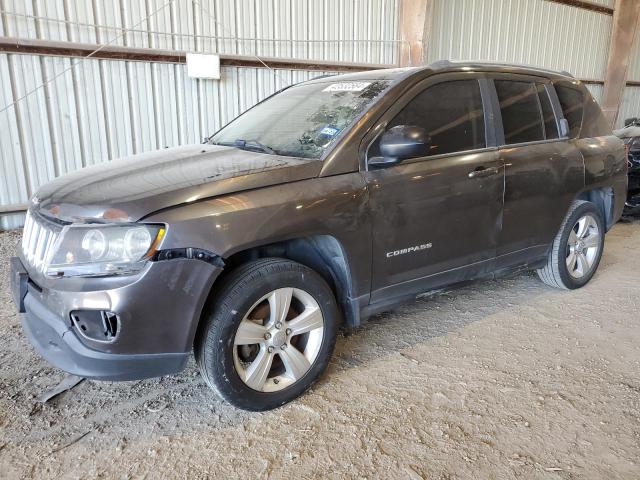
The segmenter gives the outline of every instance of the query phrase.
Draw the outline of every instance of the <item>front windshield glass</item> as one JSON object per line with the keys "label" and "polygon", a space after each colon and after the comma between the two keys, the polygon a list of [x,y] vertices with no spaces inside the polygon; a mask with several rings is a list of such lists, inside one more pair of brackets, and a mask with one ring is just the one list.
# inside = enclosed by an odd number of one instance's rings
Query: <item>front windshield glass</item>
{"label": "front windshield glass", "polygon": [[321,157],[332,142],[342,131],[352,125],[357,117],[389,86],[389,81],[350,81],[303,84],[289,88],[257,105],[230,123],[211,138],[211,143],[280,155],[316,159]]}

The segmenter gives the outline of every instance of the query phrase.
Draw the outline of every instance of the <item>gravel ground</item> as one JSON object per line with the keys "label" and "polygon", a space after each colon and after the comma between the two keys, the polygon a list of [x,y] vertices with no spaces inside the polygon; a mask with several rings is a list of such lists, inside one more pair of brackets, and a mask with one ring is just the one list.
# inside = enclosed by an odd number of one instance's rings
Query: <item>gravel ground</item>
{"label": "gravel ground", "polygon": [[390,313],[374,317],[356,332],[341,336],[328,372],[308,395],[276,411],[256,415],[236,410],[214,398],[198,375],[194,362],[179,376],[128,383],[84,382],[45,406],[35,399],[65,377],[36,356],[24,338],[8,290],[8,259],[20,239],[16,233],[0,233],[0,478],[233,478],[277,478],[296,475],[301,478],[466,478],[615,479],[640,477],[640,293],[640,223],[622,222],[607,235],[605,254],[597,275],[583,290],[569,292],[550,289],[529,273],[506,279],[477,283],[413,303]]}

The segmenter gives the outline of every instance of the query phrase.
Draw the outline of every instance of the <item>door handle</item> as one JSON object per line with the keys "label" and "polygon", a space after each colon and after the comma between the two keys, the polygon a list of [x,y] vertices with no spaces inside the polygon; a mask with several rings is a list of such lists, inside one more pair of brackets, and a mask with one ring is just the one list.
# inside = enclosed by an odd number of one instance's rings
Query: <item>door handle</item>
{"label": "door handle", "polygon": [[478,167],[474,170],[468,173],[468,178],[478,178],[491,176],[496,174],[500,172],[500,167],[488,167],[490,168],[482,167]]}

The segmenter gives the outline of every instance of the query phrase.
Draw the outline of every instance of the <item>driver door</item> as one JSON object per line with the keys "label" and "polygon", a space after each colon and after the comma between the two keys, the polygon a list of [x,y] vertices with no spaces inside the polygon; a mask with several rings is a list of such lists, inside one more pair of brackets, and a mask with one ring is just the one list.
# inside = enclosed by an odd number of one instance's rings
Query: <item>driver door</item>
{"label": "driver door", "polygon": [[469,74],[436,76],[442,80],[427,79],[427,86],[416,87],[386,115],[388,122],[385,130],[398,125],[410,125],[424,128],[430,137],[427,156],[408,158],[390,166],[380,161],[382,134],[371,144],[366,158],[372,161],[366,174],[370,195],[373,247],[371,303],[411,295],[493,271],[501,220],[504,185],[504,171],[495,146],[495,134],[490,115],[486,113],[492,97],[485,81]]}

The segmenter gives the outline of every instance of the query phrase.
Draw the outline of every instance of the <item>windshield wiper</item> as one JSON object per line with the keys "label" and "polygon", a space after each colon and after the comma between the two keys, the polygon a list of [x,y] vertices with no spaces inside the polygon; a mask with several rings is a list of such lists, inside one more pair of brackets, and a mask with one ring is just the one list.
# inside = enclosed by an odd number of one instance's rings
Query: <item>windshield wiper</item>
{"label": "windshield wiper", "polygon": [[274,150],[267,146],[255,140],[236,139],[233,144],[233,146],[245,150],[259,151],[265,153],[273,155],[278,154]]}

